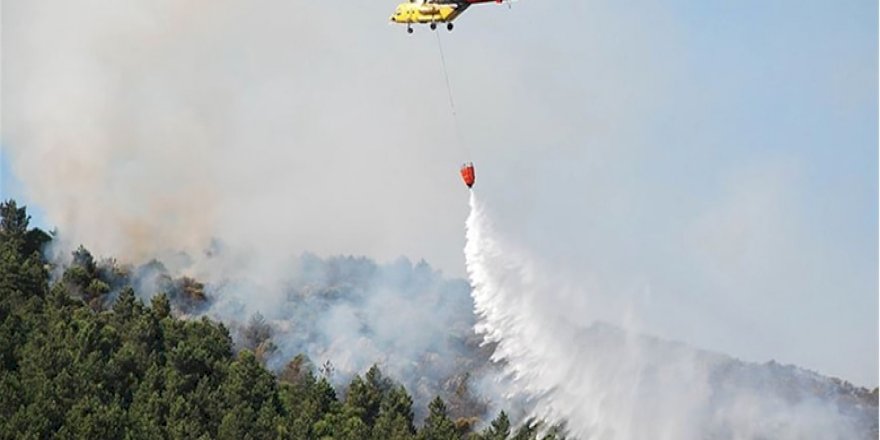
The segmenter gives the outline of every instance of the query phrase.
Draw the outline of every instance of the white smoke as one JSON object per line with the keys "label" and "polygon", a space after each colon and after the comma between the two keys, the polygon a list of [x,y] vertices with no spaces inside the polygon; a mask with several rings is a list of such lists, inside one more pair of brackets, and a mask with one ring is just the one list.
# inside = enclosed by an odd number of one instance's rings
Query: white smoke
{"label": "white smoke", "polygon": [[[233,279],[220,302],[242,321],[256,311],[283,310],[285,286],[294,255],[306,250],[325,255],[357,252],[388,261],[398,255],[423,256],[448,272],[461,270],[460,231],[454,219],[464,215],[454,168],[462,156],[437,121],[449,120],[447,98],[442,82],[432,34],[418,33],[409,39],[383,22],[391,5],[380,2],[328,3],[279,0],[190,2],[167,0],[104,1],[100,0],[3,0],[2,129],[0,141],[31,202],[38,204],[73,247],[81,243],[98,254],[136,262],[158,257],[175,273],[183,272],[216,286]],[[668,36],[677,27],[666,4],[650,4],[647,15],[661,19],[644,22],[645,9],[576,4],[564,18],[543,2],[541,18],[564,20],[556,29],[583,30],[574,40],[567,32],[497,32],[490,17],[449,44],[450,65],[468,66],[457,83],[465,130],[496,163],[497,185],[541,179],[547,187],[580,173],[585,165],[601,180],[580,181],[582,187],[621,187],[617,174],[653,157],[633,148],[643,134],[632,123],[684,97],[668,84],[694,85],[668,70],[682,54],[680,41]],[[509,325],[485,327],[493,339],[505,342],[497,357],[520,360],[510,366],[530,394],[556,396],[561,380],[579,377],[585,367],[577,363],[543,366],[550,354],[521,358],[528,348],[566,354],[572,349],[547,335],[581,341],[577,324],[625,316],[627,306],[546,280],[541,269],[505,242],[506,250],[488,261],[509,263],[491,274],[507,297],[526,288],[543,294],[503,301],[495,314]],[[330,341],[356,334],[353,317],[385,325],[402,316],[386,306],[378,299],[331,308],[325,328]],[[387,350],[429,345],[432,339],[410,334],[410,341],[389,338],[408,326],[380,327],[376,345],[366,349],[380,358]],[[548,194],[530,185],[514,186],[521,218],[529,211],[560,212],[535,206]],[[800,284],[855,279],[843,272],[813,270]],[[620,352],[622,371],[644,352],[634,336],[627,336],[632,356]],[[230,247],[223,258],[202,258],[216,236]],[[315,355],[344,358],[345,344],[314,346]],[[619,191],[594,190],[591,195],[608,204],[624,199]],[[837,256],[823,247],[784,247],[798,254]],[[566,163],[565,173],[535,165],[549,157]],[[627,208],[603,212],[608,226],[627,217]],[[511,15],[509,26],[529,25],[538,15]],[[586,135],[598,160],[579,160]],[[569,70],[542,68],[580,59],[585,61]],[[355,370],[373,361],[366,357],[341,363]],[[405,308],[434,303],[391,298]],[[187,251],[194,261],[169,262],[181,250]],[[584,217],[568,215],[571,224],[559,228],[561,236]],[[677,116],[692,134],[691,111]],[[527,317],[544,328],[514,325]],[[822,265],[792,265],[799,274]],[[546,406],[550,414],[563,414],[565,406]],[[672,377],[687,376],[672,365],[666,369]],[[715,141],[717,135],[707,127],[702,139]],[[641,184],[629,189],[653,197]],[[605,39],[611,32],[636,38]],[[788,206],[784,200],[768,199],[771,206]],[[499,306],[485,299],[477,310]],[[876,342],[859,351],[876,354]],[[617,242],[598,246],[600,256]],[[759,225],[766,225],[766,211],[759,211]],[[474,8],[469,20],[489,10]],[[829,350],[826,343],[817,353],[849,353]],[[500,327],[522,332],[513,338]],[[700,229],[700,240],[716,231]],[[858,282],[850,291],[867,292]],[[585,395],[578,390],[568,404]],[[619,406],[633,401],[609,399]],[[620,388],[638,386],[622,380]]]}
{"label": "white smoke", "polygon": [[[209,298],[207,303],[195,305],[191,312],[205,315],[226,323],[239,347],[261,352],[269,369],[280,372],[296,355],[304,355],[310,360],[316,374],[325,374],[332,383],[344,390],[355,374],[362,374],[376,364],[385,375],[403,384],[412,396],[417,420],[421,420],[431,400],[439,395],[447,401],[451,414],[456,417],[494,416],[499,409],[501,386],[492,380],[499,372],[488,361],[488,350],[480,347],[480,339],[473,329],[475,322],[469,284],[462,278],[448,278],[424,261],[413,263],[403,256],[391,263],[380,264],[366,257],[339,256],[324,259],[308,253],[296,258],[291,258],[284,279],[276,285],[264,285],[253,274],[230,271],[224,280],[207,284],[205,290]],[[155,263],[135,269],[132,283],[142,296],[150,296],[156,292],[169,290],[168,272],[163,265]],[[221,245],[208,260],[226,261]],[[247,297],[251,292],[255,298],[275,298],[271,301],[256,301]],[[265,332],[256,331],[252,321],[257,321]],[[261,345],[268,339],[272,344]]]}
{"label": "white smoke", "polygon": [[863,412],[840,409],[830,392],[822,396],[822,377],[796,368],[749,364],[724,356],[644,336],[595,320],[596,311],[579,309],[597,295],[580,291],[580,302],[574,301],[525,253],[497,236],[483,207],[472,192],[467,227],[466,259],[478,321],[477,328],[486,341],[498,344],[491,359],[500,362],[510,382],[511,392],[529,398],[532,404],[531,416],[553,422],[565,422],[571,434],[580,439],[695,439],[714,438],[747,439],[847,439],[868,437],[876,426],[876,406]]}
{"label": "white smoke", "polygon": [[458,247],[444,244],[463,239],[453,219],[464,214],[454,169],[461,154],[448,147],[449,138],[439,134],[416,145],[411,141],[435,127],[434,121],[449,113],[444,89],[428,90],[421,98],[438,104],[411,106],[411,97],[399,91],[401,81],[417,76],[426,80],[442,80],[435,44],[409,58],[405,67],[388,69],[413,43],[401,28],[386,27],[389,4],[368,3],[347,6],[274,0],[250,2],[223,0],[210,2],[65,0],[3,1],[2,155],[23,184],[24,196],[45,211],[47,218],[75,247],[81,243],[98,254],[140,263],[184,250],[196,259],[218,237],[240,258],[234,264],[191,272],[199,276],[231,266],[262,274],[268,285],[281,279],[290,256],[306,251],[327,255],[353,252],[388,261],[402,254],[426,258],[447,271],[463,267]]}

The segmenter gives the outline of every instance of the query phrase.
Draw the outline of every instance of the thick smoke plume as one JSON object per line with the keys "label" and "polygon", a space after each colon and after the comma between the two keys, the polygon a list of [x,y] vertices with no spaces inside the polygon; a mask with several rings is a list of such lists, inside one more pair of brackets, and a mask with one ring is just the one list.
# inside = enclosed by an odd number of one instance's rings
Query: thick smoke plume
{"label": "thick smoke plume", "polygon": [[[283,376],[290,365],[309,368],[344,390],[356,374],[363,374],[375,364],[387,376],[402,383],[413,397],[416,417],[422,418],[431,400],[439,395],[446,401],[451,416],[474,420],[492,416],[502,407],[502,388],[496,380],[498,368],[488,361],[492,346],[482,346],[481,339],[474,331],[475,320],[469,286],[464,279],[448,278],[422,260],[414,264],[402,257],[391,263],[379,264],[366,257],[341,257],[321,258],[310,253],[290,260],[284,281],[275,287],[261,284],[253,274],[230,272],[228,276],[206,284],[190,277],[174,275],[181,269],[173,270],[156,260],[135,267],[109,259],[95,259],[87,250],[80,248],[71,258],[49,255],[55,263],[54,278],[60,282],[66,282],[63,272],[75,265],[93,274],[108,286],[108,295],[99,297],[81,296],[97,310],[109,307],[121,291],[131,286],[146,303],[160,291],[170,299],[175,314],[186,319],[206,316],[223,322],[230,331],[238,349],[252,350],[270,369]],[[203,258],[208,262],[225,261],[222,248],[218,246],[210,256]],[[249,300],[248,294],[276,298],[269,303]],[[181,255],[176,264],[190,260]]]}
{"label": "thick smoke plume", "polygon": [[[2,148],[32,201],[42,208],[65,240],[56,254],[65,256],[80,243],[99,254],[138,264],[158,257],[165,267],[148,264],[135,271],[136,285],[144,296],[170,289],[184,298],[210,297],[209,309],[191,310],[226,320],[239,341],[270,336],[275,348],[263,346],[269,366],[279,368],[301,351],[319,365],[329,360],[337,382],[376,363],[407,385],[420,401],[438,391],[448,397],[473,392],[506,409],[512,401],[498,401],[484,353],[473,344],[471,302],[465,285],[416,263],[379,264],[355,259],[290,258],[308,249],[322,255],[357,253],[388,261],[399,255],[423,256],[446,271],[461,270],[460,229],[456,219],[465,215],[454,170],[462,155],[437,123],[449,119],[444,88],[417,86],[442,80],[431,34],[416,33],[431,51],[412,50],[414,41],[385,26],[389,6],[381,2],[332,3],[287,1],[57,0],[4,0],[2,19]],[[796,426],[833,437],[855,432],[849,411],[837,411],[827,398],[799,392],[828,382],[785,369],[778,374],[684,347],[635,336],[632,317],[617,316],[597,298],[549,279],[527,254],[492,236],[482,223],[471,225],[468,248],[480,329],[494,343],[518,395],[531,397],[534,415],[568,422],[573,432],[589,437],[640,438],[653,433],[670,438],[719,433],[732,437],[797,436]],[[634,164],[606,154],[613,149],[627,159],[634,152],[608,133],[636,133],[624,121],[656,112],[632,97],[654,96],[668,72],[657,72],[681,48],[646,27],[639,52],[619,38],[608,46],[598,43],[619,25],[645,24],[582,5],[564,20],[594,33],[575,43],[563,33],[548,33],[557,44],[524,50],[515,38],[507,49],[493,28],[472,27],[478,38],[494,35],[495,45],[472,45],[472,36],[449,44],[474,49],[462,63],[475,69],[461,84],[463,100],[491,102],[464,119],[489,129],[474,137],[499,160],[511,157],[528,165],[528,173],[514,168],[499,183],[536,175],[563,180],[581,172],[582,161],[571,161],[568,173],[535,172],[531,146],[549,142],[566,145],[572,155],[581,150],[578,116],[602,108],[603,156],[591,169],[606,177]],[[536,68],[587,54],[596,70],[558,72]],[[598,79],[576,94],[566,87],[534,88],[530,84],[575,84],[585,77]],[[760,377],[789,381],[794,392],[771,392]],[[627,324],[627,331],[593,323],[599,320]],[[518,198],[546,200],[541,195],[516,192]],[[617,200],[620,194],[602,192],[600,200]],[[547,18],[559,19],[557,9],[546,9]],[[658,3],[651,12],[666,13],[667,7]],[[509,90],[529,90],[521,100]],[[581,26],[589,16],[597,26]],[[535,34],[516,34],[525,42]]]}
{"label": "thick smoke plume", "polygon": [[424,407],[430,393],[449,395],[462,390],[463,371],[473,371],[467,382],[476,388],[480,374],[458,362],[463,354],[477,351],[466,345],[473,321],[466,283],[449,281],[421,265],[311,257],[293,258],[306,251],[322,256],[354,253],[392,262],[400,255],[424,257],[447,272],[462,270],[460,218],[466,214],[455,172],[459,154],[441,132],[416,144],[411,141],[436,130],[436,121],[448,116],[445,89],[421,91],[418,106],[399,86],[409,80],[443,80],[435,51],[412,53],[404,64],[396,63],[413,43],[385,24],[390,5],[379,2],[346,5],[272,0],[255,2],[221,1],[185,3],[171,0],[111,2],[92,0],[11,1],[3,1],[2,154],[23,184],[28,202],[39,206],[59,232],[51,253],[62,266],[81,243],[98,257],[112,257],[136,266],[131,272],[134,285],[145,298],[159,291],[202,294],[209,298],[208,308],[186,308],[187,314],[206,314],[224,320],[239,337],[257,313],[270,325],[275,349],[266,355],[270,367],[281,369],[291,357],[303,352],[318,366],[330,360],[337,384],[377,363],[386,373],[417,389],[417,407]]}
{"label": "thick smoke plume", "polygon": [[[435,52],[411,56],[405,68],[389,69],[408,42],[385,25],[388,4],[377,3],[346,5],[272,0],[255,2],[228,1],[194,2],[139,0],[119,2],[88,0],[35,2],[14,0],[2,2],[2,155],[22,183],[27,201],[38,205],[75,248],[80,242],[96,253],[139,263],[185,251],[195,259],[219,237],[237,258],[235,265],[279,281],[286,257],[306,251],[326,255],[357,253],[389,261],[402,254],[426,258],[447,271],[464,267],[458,247],[435,245],[463,239],[453,218],[465,215],[453,173],[459,154],[442,134],[415,145],[410,141],[435,128],[433,121],[449,112],[445,105],[412,105],[409,95],[394,92],[406,78],[441,79]],[[436,103],[446,104],[444,91],[436,89]],[[421,98],[433,99],[433,89]]]}
{"label": "thick smoke plume", "polygon": [[[416,401],[416,413],[420,416],[430,400],[439,395],[448,401],[453,417],[484,417],[499,403],[501,392],[493,380],[498,370],[488,362],[488,351],[480,346],[480,339],[473,330],[475,322],[469,287],[465,280],[445,278],[424,261],[414,264],[403,257],[390,264],[379,264],[365,257],[336,257],[323,259],[307,253],[291,264],[289,276],[276,296],[283,298],[271,307],[256,310],[234,292],[252,281],[248,279],[229,279],[226,283],[209,289],[213,304],[207,313],[228,323],[237,334],[235,339],[253,349],[266,339],[270,339],[272,346],[265,355],[270,368],[280,372],[295,355],[304,354],[324,374],[337,384],[346,384],[354,374],[362,374],[374,364],[391,377],[402,382]],[[242,317],[257,316],[256,321],[264,320],[265,336],[253,338],[255,320]]]}
{"label": "thick smoke plume", "polygon": [[[590,310],[577,310],[578,305],[548,282],[548,275],[528,255],[497,236],[482,205],[472,193],[470,199],[471,213],[467,221],[466,259],[478,321],[477,328],[486,341],[497,345],[491,359],[500,362],[510,382],[510,392],[530,399],[532,417],[566,423],[571,433],[579,439],[807,439],[847,439],[876,437],[877,397],[867,398],[850,386],[839,387],[814,373],[770,363],[762,366],[744,363],[723,355],[696,350],[685,345],[662,341],[592,319]],[[590,292],[582,292],[583,304],[589,304]]]}

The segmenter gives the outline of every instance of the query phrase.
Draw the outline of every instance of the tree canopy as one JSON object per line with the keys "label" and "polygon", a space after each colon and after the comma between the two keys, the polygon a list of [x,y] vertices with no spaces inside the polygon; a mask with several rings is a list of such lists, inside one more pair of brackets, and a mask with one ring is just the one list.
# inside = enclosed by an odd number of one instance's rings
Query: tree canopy
{"label": "tree canopy", "polygon": [[[52,237],[37,228],[29,229],[27,210],[10,200],[0,204],[0,396],[0,438],[265,439],[371,439],[379,440],[536,439],[538,430],[529,423],[512,434],[508,416],[503,412],[482,431],[474,431],[472,422],[450,420],[444,401],[438,397],[430,404],[428,418],[417,425],[413,413],[413,400],[405,388],[382,373],[376,365],[337,392],[325,377],[317,377],[313,363],[302,355],[293,358],[277,377],[264,367],[259,356],[272,331],[260,315],[253,318],[246,331],[244,345],[238,352],[225,325],[208,319],[179,319],[173,315],[171,298],[162,292],[153,297],[145,306],[119,274],[100,265],[84,246],[74,251],[72,262],[56,282],[50,282],[47,262],[39,251]],[[203,285],[192,279],[166,285],[180,288],[174,295],[190,300],[203,294]]]}

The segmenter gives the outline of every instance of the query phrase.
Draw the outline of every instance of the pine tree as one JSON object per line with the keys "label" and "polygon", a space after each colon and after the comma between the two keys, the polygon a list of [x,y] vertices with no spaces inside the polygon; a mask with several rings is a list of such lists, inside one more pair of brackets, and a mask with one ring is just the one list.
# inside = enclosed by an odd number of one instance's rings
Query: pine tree
{"label": "pine tree", "polygon": [[506,440],[510,435],[510,422],[507,414],[502,410],[497,417],[491,422],[489,427],[486,428],[482,434],[483,439],[488,440]]}
{"label": "pine tree", "polygon": [[160,320],[170,316],[171,311],[171,307],[170,302],[167,295],[163,292],[156,295],[151,299],[151,309],[156,318]]}
{"label": "pine tree", "polygon": [[383,398],[378,416],[373,427],[371,438],[375,440],[404,440],[413,438],[415,434],[413,423],[412,399],[401,385],[390,389]]}
{"label": "pine tree", "polygon": [[247,432],[250,437],[255,439],[272,438],[278,421],[279,411],[280,406],[278,400],[275,378],[265,370],[250,351],[244,350],[239,355],[237,360],[230,365],[228,376],[223,386],[223,397],[226,414],[223,419],[219,434],[221,438],[243,438],[242,434]]}
{"label": "pine tree", "polygon": [[0,241],[7,242],[14,242],[16,251],[20,251],[23,245],[30,217],[26,211],[26,207],[19,208],[14,200],[8,200],[0,204]]}
{"label": "pine tree", "polygon": [[450,440],[459,439],[453,422],[449,419],[446,406],[443,400],[438,395],[429,405],[429,414],[425,421],[424,425],[419,433],[419,440]]}

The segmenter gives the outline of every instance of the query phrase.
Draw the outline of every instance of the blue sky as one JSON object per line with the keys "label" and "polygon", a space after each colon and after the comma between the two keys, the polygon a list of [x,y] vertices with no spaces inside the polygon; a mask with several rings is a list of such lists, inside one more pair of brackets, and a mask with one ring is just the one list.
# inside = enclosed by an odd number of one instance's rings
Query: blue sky
{"label": "blue sky", "polygon": [[[477,159],[503,170],[478,169],[480,190],[495,194],[498,222],[559,267],[594,280],[625,308],[635,309],[647,331],[758,361],[776,358],[870,385],[877,385],[877,198],[877,2],[638,2],[612,5],[526,1],[513,4],[522,13],[494,19],[496,11],[479,11],[483,20],[495,19],[493,30],[510,38],[499,58],[524,59],[504,75],[518,76],[514,90],[535,96],[512,117],[515,127],[494,152]],[[465,79],[453,77],[454,83],[476,102],[488,84],[469,88]],[[529,121],[539,121],[546,111],[551,130],[540,130]],[[469,132],[479,131],[480,122],[472,122]],[[553,22],[551,31],[535,24]],[[496,132],[480,140],[489,145]],[[458,107],[480,106],[466,101]]]}
{"label": "blue sky", "polygon": [[27,206],[27,211],[31,217],[30,226],[43,228],[50,231],[52,228],[46,220],[45,214],[39,206],[29,201],[25,194],[23,185],[11,168],[11,164],[9,160],[6,156],[1,144],[0,147],[0,196],[3,200],[14,199],[19,205],[23,204]]}

